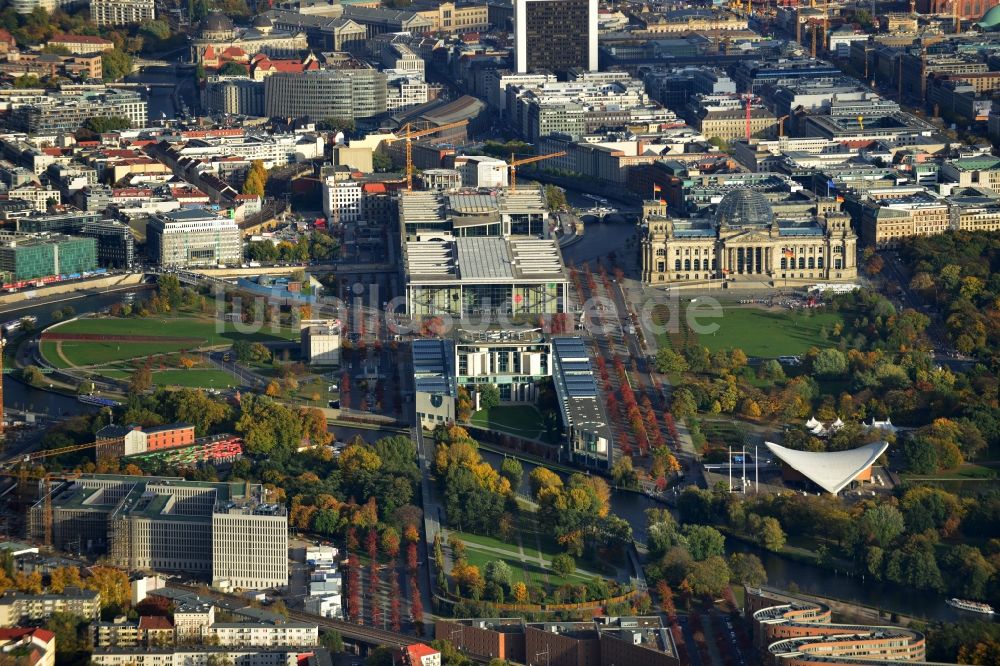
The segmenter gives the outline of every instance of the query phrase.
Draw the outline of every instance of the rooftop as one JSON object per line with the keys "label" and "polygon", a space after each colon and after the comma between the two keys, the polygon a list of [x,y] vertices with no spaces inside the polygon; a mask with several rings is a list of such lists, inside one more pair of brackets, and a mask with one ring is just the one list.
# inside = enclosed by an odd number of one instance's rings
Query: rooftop
{"label": "rooftop", "polygon": [[764,442],[768,449],[784,463],[810,480],[831,494],[837,494],[857,477],[861,473],[873,465],[888,447],[888,443],[883,441],[866,445],[855,449],[844,451],[811,452],[791,449],[769,442]]}
{"label": "rooftop", "polygon": [[465,237],[452,240],[413,241],[406,243],[406,267],[409,280],[415,283],[457,281],[486,284],[495,282],[564,280],[562,259],[557,243],[553,240],[520,238],[478,237]]}

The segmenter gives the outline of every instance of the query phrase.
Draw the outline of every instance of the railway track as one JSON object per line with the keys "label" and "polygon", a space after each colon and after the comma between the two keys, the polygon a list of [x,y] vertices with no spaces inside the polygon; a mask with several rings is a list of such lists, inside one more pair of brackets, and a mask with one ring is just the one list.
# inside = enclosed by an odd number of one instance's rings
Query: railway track
{"label": "railway track", "polygon": [[[373,627],[368,627],[350,622],[299,611],[289,610],[289,619],[315,624],[322,629],[337,631],[346,641],[374,646],[402,647],[416,643],[424,643],[429,644],[430,640]],[[171,582],[167,587],[230,602],[237,608],[247,606],[246,598],[221,592],[200,590],[192,586]]]}

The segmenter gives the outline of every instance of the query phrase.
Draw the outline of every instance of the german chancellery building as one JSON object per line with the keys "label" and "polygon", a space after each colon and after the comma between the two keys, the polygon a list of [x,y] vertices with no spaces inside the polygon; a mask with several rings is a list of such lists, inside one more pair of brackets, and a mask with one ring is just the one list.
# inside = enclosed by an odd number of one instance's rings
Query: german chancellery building
{"label": "german chancellery building", "polygon": [[722,280],[729,282],[769,282],[776,286],[792,283],[851,281],[857,278],[856,250],[857,238],[851,227],[849,215],[840,211],[836,200],[820,201],[814,218],[806,222],[776,219],[770,203],[761,193],[747,189],[729,191],[718,203],[714,217],[700,218],[668,218],[665,204],[650,201],[643,207],[643,218],[649,229],[642,243],[642,279],[648,284],[670,286]]}

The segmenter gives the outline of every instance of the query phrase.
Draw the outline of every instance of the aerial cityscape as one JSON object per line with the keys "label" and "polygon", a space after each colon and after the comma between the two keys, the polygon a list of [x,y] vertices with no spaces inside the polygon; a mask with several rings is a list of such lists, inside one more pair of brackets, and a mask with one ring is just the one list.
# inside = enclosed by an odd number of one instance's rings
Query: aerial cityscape
{"label": "aerial cityscape", "polygon": [[5,0],[0,10],[0,666],[804,666],[911,663],[1000,666],[1000,234],[1000,0]]}

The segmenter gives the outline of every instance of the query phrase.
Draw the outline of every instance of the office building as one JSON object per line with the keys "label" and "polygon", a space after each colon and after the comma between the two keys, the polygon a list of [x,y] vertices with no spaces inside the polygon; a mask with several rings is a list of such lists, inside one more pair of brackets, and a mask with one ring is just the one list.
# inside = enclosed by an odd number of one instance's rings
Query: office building
{"label": "office building", "polygon": [[485,237],[461,237],[451,240],[412,241],[404,243],[407,314],[411,316],[442,316],[486,318],[501,324],[507,318],[537,320],[538,315],[563,313],[567,310],[568,284],[558,244],[552,239]]}
{"label": "office building", "polygon": [[78,235],[94,239],[96,243],[97,262],[99,266],[110,268],[130,268],[134,266],[136,261],[135,252],[135,239],[130,227],[116,220],[99,220],[85,223],[79,228]]}
{"label": "office building", "polygon": [[98,266],[112,268],[128,268],[135,264],[135,239],[130,227],[116,220],[103,220],[100,212],[71,210],[67,212],[47,215],[30,215],[17,220],[17,231],[29,233],[59,233],[92,238],[96,241],[96,257]]}
{"label": "office building", "polygon": [[153,216],[147,224],[147,250],[151,261],[163,267],[184,267],[238,264],[242,262],[242,248],[241,233],[235,221],[217,215],[205,209],[182,209]]}
{"label": "office building", "polygon": [[340,366],[341,331],[343,326],[339,320],[302,320],[301,325],[301,356],[309,365]]}
{"label": "office building", "polygon": [[508,184],[508,177],[509,167],[505,161],[494,157],[486,156],[457,156],[455,160],[455,169],[459,172],[463,186],[471,188],[481,188],[485,189],[506,188]]}
{"label": "office building", "polygon": [[264,113],[264,82],[238,77],[211,76],[207,79],[202,92],[202,102],[208,112],[235,116],[247,116],[262,117]]}
{"label": "office building", "polygon": [[867,246],[873,246],[879,249],[896,247],[902,237],[940,234],[952,227],[948,202],[918,187],[898,187],[869,191],[859,198],[855,210],[860,209],[859,217],[862,242]]}
{"label": "office building", "polygon": [[32,595],[19,592],[7,592],[0,596],[0,627],[10,627],[24,623],[42,623],[55,613],[70,613],[88,619],[95,619],[99,617],[100,609],[100,594],[96,591],[72,587],[66,588],[62,594],[44,594]]}
{"label": "office building", "polygon": [[155,0],[91,0],[90,6],[91,18],[99,26],[112,26],[138,24],[156,19]]}
{"label": "office building", "polygon": [[387,108],[386,98],[387,92],[386,73],[370,68],[338,69],[311,71],[296,74],[278,73],[269,76],[265,81],[265,115],[269,117],[307,117],[317,120],[328,118],[343,118],[366,119],[385,113]]}
{"label": "office building", "polygon": [[179,478],[114,475],[86,475],[53,485],[49,501],[41,500],[29,510],[29,533],[40,539],[45,528],[44,513],[50,505],[53,545],[60,550],[107,556],[112,565],[131,570],[157,570],[182,572],[210,579],[213,585],[225,590],[282,587],[288,583],[288,550],[287,515],[283,504],[265,502],[265,491],[261,485],[191,482]]}
{"label": "office building", "polygon": [[526,622],[520,618],[440,619],[435,624],[435,636],[461,646],[464,652],[484,662],[494,659],[506,660],[514,663],[541,664],[547,663],[551,666],[578,666],[582,664],[597,666],[678,666],[681,662],[670,631],[658,616],[623,616],[619,617],[601,617],[579,622]]}
{"label": "office building", "polygon": [[454,344],[451,340],[428,338],[414,340],[411,346],[411,352],[414,377],[414,401],[416,421],[426,428],[432,429],[439,425],[456,421],[456,408],[457,386],[455,370]]}
{"label": "office building", "polygon": [[323,210],[329,224],[334,225],[361,221],[363,217],[362,211],[363,187],[361,182],[349,179],[350,171],[345,167],[339,167],[344,171],[327,176],[322,183],[322,192]]}
{"label": "office building", "polygon": [[0,233],[0,270],[9,274],[14,281],[32,280],[54,276],[77,277],[84,272],[93,271],[97,266],[95,239],[68,236],[59,234],[39,235],[12,233]]}
{"label": "office building", "polygon": [[762,663],[772,666],[811,666],[815,664],[897,664],[901,662],[923,662],[925,658],[926,644],[924,635],[916,630],[893,626],[833,623],[831,608],[822,603],[792,596],[772,588],[747,588],[745,590],[745,616],[751,627],[754,646]]}
{"label": "office building", "polygon": [[115,117],[128,119],[132,127],[145,127],[148,122],[148,106],[142,94],[135,90],[108,89],[50,93],[39,101],[12,106],[7,123],[11,129],[31,134],[59,131],[72,131],[77,129],[88,119],[94,117]]}
{"label": "office building", "polygon": [[644,207],[644,216],[649,226],[649,232],[642,242],[643,281],[650,284],[686,283],[694,284],[725,280],[768,282],[776,286],[793,281],[850,281],[857,277],[856,252],[857,238],[851,227],[850,216],[834,208],[825,212],[814,221],[801,222],[777,219],[771,204],[763,194],[755,190],[739,189],[727,193],[718,204],[714,217],[675,219],[666,216],[667,205],[654,203]]}
{"label": "office building", "polygon": [[193,425],[182,423],[175,423],[165,425],[144,427],[139,425],[121,425],[111,424],[100,429],[95,435],[98,459],[120,458],[126,456],[195,444],[195,434]]}
{"label": "office building", "polygon": [[475,393],[477,385],[489,384],[498,387],[501,403],[534,403],[538,396],[538,382],[552,375],[552,345],[542,339],[538,331],[469,331],[459,330],[454,345],[456,376],[457,384]]}
{"label": "office building", "polygon": [[515,48],[516,72],[523,73],[545,70],[564,74],[573,68],[594,71],[598,69],[598,0],[514,0]]}

